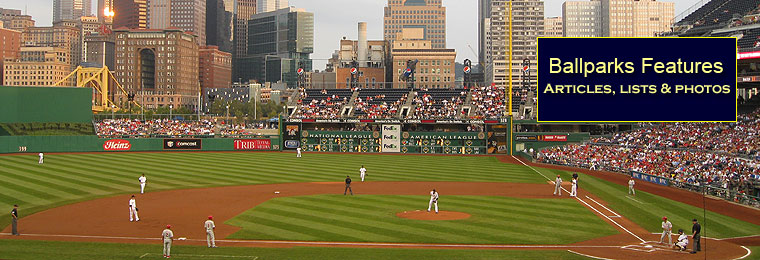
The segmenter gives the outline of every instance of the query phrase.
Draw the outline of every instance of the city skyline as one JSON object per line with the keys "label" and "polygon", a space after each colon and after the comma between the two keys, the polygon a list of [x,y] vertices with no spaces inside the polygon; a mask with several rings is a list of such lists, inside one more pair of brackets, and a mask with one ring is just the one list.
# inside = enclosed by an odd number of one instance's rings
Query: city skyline
{"label": "city skyline", "polygon": [[[315,50],[312,56],[314,63],[314,69],[322,70],[334,51],[338,49],[340,40],[344,36],[348,39],[357,39],[356,27],[358,22],[367,22],[367,34],[369,40],[383,40],[383,9],[387,4],[387,0],[290,0],[289,4],[314,13],[315,24],[314,39]],[[442,4],[447,8],[446,27],[446,41],[447,47],[457,50],[456,62],[461,62],[466,58],[477,62],[478,40],[478,20],[477,8],[478,0],[442,0]],[[51,26],[53,17],[53,0],[29,0],[25,1],[7,0],[0,0],[0,7],[21,10],[28,13],[36,22],[36,26]],[[545,17],[561,16],[563,0],[546,0],[545,5]],[[675,2],[675,15],[679,14],[695,4],[698,0],[662,0],[666,2]],[[362,6],[355,11],[346,12],[342,15],[331,15],[334,10],[345,9],[345,6]],[[93,12],[97,9],[97,0],[92,0]],[[469,49],[468,44],[474,50],[475,54]]]}

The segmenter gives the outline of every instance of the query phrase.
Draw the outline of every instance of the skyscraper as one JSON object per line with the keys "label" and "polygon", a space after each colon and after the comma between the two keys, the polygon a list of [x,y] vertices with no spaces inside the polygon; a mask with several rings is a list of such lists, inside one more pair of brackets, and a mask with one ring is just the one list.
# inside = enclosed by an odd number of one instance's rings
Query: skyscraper
{"label": "skyscraper", "polygon": [[[204,45],[206,41],[206,0],[170,0],[170,21],[169,23],[170,27],[177,27],[187,32],[191,32],[197,36],[198,36],[198,42]],[[164,28],[155,28],[159,30]]]}
{"label": "skyscraper", "polygon": [[298,80],[297,69],[302,68],[306,71],[310,71],[312,67],[312,61],[309,54],[313,53],[314,37],[313,25],[314,19],[313,13],[292,7],[288,7],[276,11],[257,14],[253,15],[248,25],[248,52],[246,57],[240,61],[238,74],[242,81],[277,82],[281,81],[287,83],[289,88],[295,88]]}
{"label": "skyscraper", "polygon": [[114,0],[98,0],[98,4],[97,9],[95,13],[99,21],[103,22],[106,18],[105,13],[105,11],[112,12],[114,11]]}
{"label": "skyscraper", "polygon": [[564,26],[563,33],[565,37],[599,37],[603,36],[602,7],[600,1],[568,1],[562,4],[562,17]]}
{"label": "skyscraper", "polygon": [[[480,0],[484,1],[490,1],[491,11],[490,15],[481,21],[485,30],[485,38],[481,40],[485,41],[485,80],[501,86],[507,85],[508,79],[509,38],[512,37],[512,79],[515,86],[523,79],[522,74],[523,64],[526,59],[529,71],[535,71],[536,65],[536,49],[537,37],[542,36],[544,29],[544,6],[542,0],[520,0],[512,1],[512,35],[509,35],[509,0]],[[527,80],[531,86],[535,86],[535,73],[531,73]]]}
{"label": "skyscraper", "polygon": [[544,31],[543,36],[548,37],[563,37],[563,18],[561,17],[548,17],[544,19]]}
{"label": "skyscraper", "polygon": [[284,8],[289,7],[288,2],[288,0],[257,0],[256,7],[256,13],[260,13],[269,12]]}
{"label": "skyscraper", "polygon": [[417,34],[422,35],[422,40],[430,40],[433,48],[446,48],[446,8],[442,6],[441,0],[388,0],[388,4],[384,9],[384,38],[387,42],[395,40],[396,34],[402,32],[406,35],[410,35]]}
{"label": "skyscraper", "polygon": [[125,27],[129,29],[147,29],[147,4],[146,0],[113,0],[113,9],[115,14],[113,20],[113,28],[118,28]]}
{"label": "skyscraper", "polygon": [[171,5],[171,0],[150,0],[147,2],[148,6],[148,17],[147,15],[148,28],[155,29],[164,29],[170,27],[170,21],[171,15],[170,11]]}
{"label": "skyscraper", "polygon": [[[233,34],[234,26],[233,17],[234,11],[227,12],[225,0],[207,0],[206,3],[207,8],[206,17],[206,41],[205,45],[212,46],[217,46],[220,51],[232,53],[233,45]],[[235,9],[232,5],[230,9]],[[235,1],[227,1],[231,3]]]}
{"label": "skyscraper", "polygon": [[64,20],[69,20],[78,19],[83,16],[89,16],[92,14],[91,9],[91,0],[53,0],[53,23]]}
{"label": "skyscraper", "polygon": [[248,21],[256,12],[256,8],[257,4],[256,0],[225,0],[225,13],[232,14],[232,20],[234,24],[233,31],[233,52],[232,50],[233,58],[233,80],[242,78],[241,72],[242,68],[239,68],[240,62],[241,59],[247,56],[248,46]]}

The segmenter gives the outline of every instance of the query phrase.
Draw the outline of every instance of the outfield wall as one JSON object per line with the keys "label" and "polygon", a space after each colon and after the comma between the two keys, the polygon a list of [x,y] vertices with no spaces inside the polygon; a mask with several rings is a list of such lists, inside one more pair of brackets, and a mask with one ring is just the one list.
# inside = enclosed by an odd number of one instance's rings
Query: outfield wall
{"label": "outfield wall", "polygon": [[531,148],[535,151],[548,147],[565,145],[569,143],[580,143],[591,138],[589,133],[552,133],[540,132],[542,133],[534,132],[522,132],[520,133],[515,133],[513,139],[515,151],[530,150]]}
{"label": "outfield wall", "polygon": [[280,138],[276,136],[266,137],[222,138],[133,138],[115,139],[99,138],[95,136],[0,136],[0,153],[18,153],[25,152],[29,153],[48,152],[114,152],[175,151],[267,151],[280,150]]}

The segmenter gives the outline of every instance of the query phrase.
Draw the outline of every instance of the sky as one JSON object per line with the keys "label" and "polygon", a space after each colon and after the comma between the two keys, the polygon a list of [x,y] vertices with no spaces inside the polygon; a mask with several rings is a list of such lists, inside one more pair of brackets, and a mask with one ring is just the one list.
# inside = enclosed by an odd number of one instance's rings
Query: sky
{"label": "sky", "polygon": [[[298,7],[314,13],[315,25],[315,51],[312,55],[314,62],[314,69],[323,70],[327,60],[338,47],[340,39],[344,36],[350,39],[358,39],[357,23],[361,21],[367,22],[367,28],[368,40],[382,40],[383,10],[388,0],[289,0],[290,5]],[[477,35],[478,22],[477,5],[479,0],[443,0],[442,4],[446,7],[447,15],[447,47],[457,50],[457,61],[460,62],[466,59],[477,61],[478,33]],[[52,19],[52,0],[0,0],[0,8],[27,10],[36,22],[36,26],[50,26]],[[545,0],[545,17],[561,16],[561,7],[564,0]],[[679,14],[696,3],[699,0],[659,0],[666,2],[675,2],[675,15]],[[93,0],[93,12],[98,2]],[[470,45],[475,53],[467,46]]]}

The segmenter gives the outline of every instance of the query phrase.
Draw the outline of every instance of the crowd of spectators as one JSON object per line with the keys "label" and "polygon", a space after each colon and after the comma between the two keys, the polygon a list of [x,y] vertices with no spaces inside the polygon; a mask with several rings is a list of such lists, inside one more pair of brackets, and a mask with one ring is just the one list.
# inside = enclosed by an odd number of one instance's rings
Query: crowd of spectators
{"label": "crowd of spectators", "polygon": [[222,121],[218,122],[214,120],[188,121],[163,119],[150,120],[130,119],[107,119],[105,120],[96,122],[95,126],[98,136],[105,137],[164,137],[168,136],[172,137],[181,136],[211,136],[215,135],[228,136],[253,135],[255,129],[277,129],[277,122],[261,122],[245,124],[226,124]]}
{"label": "crowd of spectators", "polygon": [[[322,90],[320,98],[309,99],[309,96],[305,90],[306,89],[300,89],[300,98],[298,101],[298,111],[292,116],[296,118],[310,118],[333,119],[340,117],[342,107],[349,101],[347,96],[341,96],[334,94],[329,96],[327,90]],[[304,100],[311,100],[305,103]]]}
{"label": "crowd of spectators", "polygon": [[471,118],[478,119],[487,119],[500,118],[505,116],[505,88],[502,86],[487,86],[474,87],[471,91],[472,94],[471,105],[476,108],[476,114]]}
{"label": "crowd of spectators", "polygon": [[448,98],[437,98],[430,94],[417,94],[413,101],[414,107],[413,112],[407,117],[411,119],[429,119],[452,118],[459,118],[461,107],[467,94],[464,90],[459,95],[455,95]]}
{"label": "crowd of spectators", "polygon": [[585,144],[570,144],[563,146],[544,149],[536,154],[537,161],[601,170],[624,172],[638,172],[667,178],[676,182],[697,185],[703,184],[736,192],[735,200],[743,194],[751,193],[754,185],[760,183],[760,157],[758,153],[758,142],[760,130],[760,118],[757,111],[751,114],[740,116],[737,123],[682,123],[655,125],[646,128],[624,133],[620,133],[608,138],[596,138]]}
{"label": "crowd of spectators", "polygon": [[108,119],[94,123],[98,136],[130,136],[139,137],[156,136],[205,135],[213,135],[215,124],[213,121],[206,120],[196,121],[186,121],[163,119],[150,120],[128,119]]}
{"label": "crowd of spectators", "polygon": [[[407,99],[407,95],[406,94],[397,100],[391,102],[385,101],[387,95],[382,94],[372,97],[367,97],[364,99],[357,97],[354,104],[355,110],[357,112],[361,111],[361,113],[353,113],[360,118],[373,119],[394,118],[398,113],[399,107],[405,103]],[[372,102],[376,99],[384,101],[381,102]]]}

